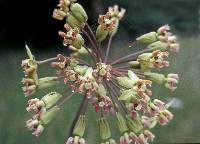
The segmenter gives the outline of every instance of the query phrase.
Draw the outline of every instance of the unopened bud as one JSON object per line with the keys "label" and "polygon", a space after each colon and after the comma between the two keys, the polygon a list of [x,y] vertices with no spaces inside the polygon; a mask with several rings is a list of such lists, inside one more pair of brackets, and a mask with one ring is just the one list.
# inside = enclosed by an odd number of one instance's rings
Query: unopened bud
{"label": "unopened bud", "polygon": [[61,108],[59,108],[56,106],[55,106],[43,114],[41,115],[40,120],[42,124],[48,124],[56,115],[60,109]]}
{"label": "unopened bud", "polygon": [[76,28],[74,27],[81,28],[85,26],[85,24],[80,22],[71,14],[70,14],[66,17],[66,21],[71,27]]}
{"label": "unopened bud", "polygon": [[143,35],[137,38],[136,39],[138,43],[142,43],[147,44],[152,43],[158,40],[157,37],[157,33],[155,32],[150,32],[148,33]]}
{"label": "unopened bud", "polygon": [[140,121],[139,117],[132,118],[130,115],[127,115],[126,120],[127,118],[127,124],[130,130],[136,133],[140,132],[143,128],[143,126],[141,120]]}
{"label": "unopened bud", "polygon": [[128,131],[128,129],[125,118],[119,113],[116,114],[117,120],[117,124],[119,129],[121,133],[123,133],[127,131]]}
{"label": "unopened bud", "polygon": [[78,33],[75,39],[71,44],[72,46],[78,49],[81,49],[82,45],[83,47],[84,41],[83,37],[79,34]]}
{"label": "unopened bud", "polygon": [[159,41],[157,41],[153,43],[148,45],[147,47],[152,50],[162,50],[160,51],[166,50],[169,46],[167,43]]}
{"label": "unopened bud", "polygon": [[72,3],[70,9],[73,15],[76,19],[82,23],[85,23],[86,22],[88,18],[87,14],[84,9],[81,5],[77,3],[73,3],[73,5]]}
{"label": "unopened bud", "polygon": [[99,25],[96,31],[96,37],[98,42],[100,42],[104,40],[107,36],[109,32],[109,31],[105,29],[100,25]]}
{"label": "unopened bud", "polygon": [[54,105],[62,96],[62,95],[56,92],[52,92],[46,95],[41,99],[45,104],[45,106],[47,109]]}
{"label": "unopened bud", "polygon": [[127,77],[117,77],[116,79],[119,85],[126,88],[132,88],[134,84],[134,81]]}
{"label": "unopened bud", "polygon": [[78,120],[74,128],[73,133],[74,136],[78,136],[82,137],[84,135],[86,123],[85,122],[85,115],[80,115]]}
{"label": "unopened bud", "polygon": [[43,89],[54,86],[55,85],[59,83],[59,82],[57,77],[43,77],[45,78],[40,78],[38,81],[38,87],[39,89]]}
{"label": "unopened bud", "polygon": [[102,140],[106,140],[110,138],[111,137],[111,133],[109,125],[106,119],[107,118],[100,118],[98,121],[99,128],[100,134]]}
{"label": "unopened bud", "polygon": [[162,74],[149,72],[145,72],[144,74],[147,78],[148,79],[152,80],[150,81],[155,81],[156,83],[161,84],[165,81],[165,76]]}

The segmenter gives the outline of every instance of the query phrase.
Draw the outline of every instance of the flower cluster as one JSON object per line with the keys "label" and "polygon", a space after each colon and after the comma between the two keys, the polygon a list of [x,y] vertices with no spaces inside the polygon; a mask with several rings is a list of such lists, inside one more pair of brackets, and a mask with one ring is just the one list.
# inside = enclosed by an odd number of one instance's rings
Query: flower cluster
{"label": "flower cluster", "polygon": [[[53,13],[53,17],[58,20],[65,20],[64,30],[58,32],[63,39],[63,45],[74,51],[68,56],[63,54],[59,54],[55,57],[40,61],[36,61],[27,45],[26,47],[28,58],[22,61],[22,65],[25,75],[21,82],[24,84],[23,89],[25,96],[31,96],[41,89],[47,88],[51,88],[60,82],[64,85],[63,91],[57,92],[54,90],[41,98],[33,98],[28,100],[28,105],[26,110],[34,115],[26,122],[27,128],[33,131],[33,135],[38,136],[44,131],[44,125],[48,124],[64,106],[68,100],[77,94],[82,98],[75,117],[71,126],[66,140],[66,144],[84,144],[88,142],[84,138],[87,121],[86,120],[86,113],[88,108],[92,108],[99,115],[97,118],[99,133],[101,140],[101,144],[146,144],[153,141],[155,136],[150,130],[157,125],[166,125],[172,120],[173,114],[169,111],[170,103],[166,103],[158,99],[154,99],[154,94],[150,87],[154,82],[164,86],[172,91],[176,90],[179,79],[177,74],[171,73],[166,75],[161,73],[161,69],[165,67],[169,67],[169,63],[167,59],[171,51],[178,52],[179,46],[177,39],[170,31],[170,27],[167,25],[162,26],[155,31],[139,36],[133,43],[135,47],[141,44],[146,47],[137,52],[119,58],[111,62],[108,56],[112,48],[112,40],[119,28],[119,23],[122,19],[126,10],[117,6],[109,7],[105,15],[100,15],[98,19],[98,26],[95,33],[87,22],[88,18],[87,14],[83,7],[75,0],[60,0],[58,6]],[[50,62],[51,68],[56,69],[56,74],[51,77],[38,78],[38,65]],[[117,141],[112,136],[112,132],[117,130],[111,130],[108,117],[109,114],[116,119],[116,128],[121,135]],[[101,42],[109,37],[107,48],[104,54]],[[87,45],[87,41],[90,42],[90,49]],[[84,59],[83,55],[87,56],[89,59]],[[87,107],[89,103],[93,107]],[[128,46],[130,49],[133,45]]]}

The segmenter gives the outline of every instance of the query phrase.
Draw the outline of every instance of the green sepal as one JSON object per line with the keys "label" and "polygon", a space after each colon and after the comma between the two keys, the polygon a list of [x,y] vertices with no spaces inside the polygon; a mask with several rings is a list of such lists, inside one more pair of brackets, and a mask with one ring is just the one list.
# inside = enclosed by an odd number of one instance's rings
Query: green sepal
{"label": "green sepal", "polygon": [[106,91],[105,87],[101,84],[99,84],[98,91],[97,91],[100,96],[106,96]]}
{"label": "green sepal", "polygon": [[74,71],[75,71],[79,74],[83,76],[86,72],[88,68],[88,66],[82,66],[76,65],[78,66],[74,67]]}
{"label": "green sepal", "polygon": [[105,29],[100,25],[99,25],[96,31],[96,37],[98,42],[102,42],[105,38],[106,40],[107,34],[108,36],[109,31]]}
{"label": "green sepal", "polygon": [[148,79],[152,81],[154,81],[159,84],[162,84],[165,80],[165,76],[163,74],[148,72],[144,72],[144,74],[146,77]]}
{"label": "green sepal", "polygon": [[45,78],[40,78],[38,81],[38,89],[43,89],[54,86],[55,85],[59,83],[58,78],[56,77],[43,77]]}
{"label": "green sepal", "polygon": [[130,68],[136,68],[140,66],[140,63],[137,61],[131,61],[128,63],[130,66]]}
{"label": "green sepal", "polygon": [[73,131],[73,136],[78,136],[83,137],[85,130],[86,123],[85,120],[85,115],[80,115],[78,121],[77,121]]}
{"label": "green sepal", "polygon": [[106,140],[110,138],[111,137],[111,133],[109,125],[106,119],[106,118],[103,117],[99,119],[98,122],[99,128],[100,136],[102,140]]}
{"label": "green sepal", "polygon": [[51,107],[55,104],[56,104],[56,103],[62,96],[62,95],[56,92],[52,92],[46,95],[41,99],[45,104],[45,106],[47,109]]}
{"label": "green sepal", "polygon": [[82,28],[86,25],[85,24],[80,22],[71,14],[69,14],[66,18],[66,23],[68,24],[73,28],[77,27],[78,28]]}
{"label": "green sepal", "polygon": [[140,131],[144,128],[143,127],[142,123],[139,117],[133,118],[129,115],[126,116],[126,117],[128,128],[129,126],[129,129],[135,133],[137,133],[142,132]]}
{"label": "green sepal", "polygon": [[167,49],[169,46],[167,43],[159,41],[157,41],[153,43],[148,45],[147,48],[151,49],[152,50],[159,50],[163,51]]}
{"label": "green sepal", "polygon": [[40,120],[41,124],[48,124],[56,115],[60,109],[59,107],[55,106],[49,110],[41,115]]}
{"label": "green sepal", "polygon": [[132,88],[134,84],[134,81],[127,77],[117,77],[116,79],[119,85],[126,88]]}
{"label": "green sepal", "polygon": [[151,32],[147,33],[137,38],[136,39],[138,43],[142,43],[147,44],[152,43],[158,40],[157,35],[157,33],[155,32]]}
{"label": "green sepal", "polygon": [[133,98],[136,97],[136,94],[134,90],[133,89],[130,89],[122,91],[122,94],[120,95],[118,99],[121,100],[128,101]]}
{"label": "green sepal", "polygon": [[75,3],[71,4],[71,5],[70,9],[73,15],[77,20],[78,18],[78,21],[82,22],[80,23],[85,23],[88,19],[88,18],[87,14],[82,6],[78,3]]}
{"label": "green sepal", "polygon": [[124,133],[128,131],[128,129],[125,118],[119,113],[116,114],[117,120],[117,124],[119,129],[121,133]]}
{"label": "green sepal", "polygon": [[84,41],[83,37],[79,34],[77,34],[76,38],[72,43],[71,45],[76,48],[78,49],[82,49],[80,48],[84,45]]}
{"label": "green sepal", "polygon": [[133,81],[135,81],[139,79],[135,73],[133,71],[129,70],[128,69],[128,74],[129,78]]}

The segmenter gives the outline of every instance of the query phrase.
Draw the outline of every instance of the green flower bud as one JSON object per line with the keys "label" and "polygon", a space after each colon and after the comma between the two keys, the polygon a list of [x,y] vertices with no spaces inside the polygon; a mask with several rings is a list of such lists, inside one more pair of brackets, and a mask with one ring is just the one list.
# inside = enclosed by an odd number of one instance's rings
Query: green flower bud
{"label": "green flower bud", "polygon": [[137,42],[146,44],[151,43],[152,43],[158,40],[157,35],[157,33],[155,32],[150,32],[148,33],[143,35],[137,38],[136,37]]}
{"label": "green flower bud", "polygon": [[75,74],[69,76],[69,80],[72,82],[76,81],[77,79]]}
{"label": "green flower bud", "polygon": [[40,78],[38,81],[38,87],[39,89],[43,89],[54,86],[55,85],[59,83],[59,82],[57,77],[43,77],[45,78]]}
{"label": "green flower bud", "polygon": [[139,55],[137,60],[140,64],[141,70],[144,72],[146,72],[150,70],[150,65],[151,65],[150,61],[152,54],[153,53],[144,53],[140,55]]}
{"label": "green flower bud", "polygon": [[148,79],[152,80],[150,81],[155,81],[156,83],[161,84],[165,81],[165,76],[162,74],[157,73],[145,72],[144,74],[147,78]]}
{"label": "green flower bud", "polygon": [[48,124],[56,115],[60,109],[59,107],[55,106],[43,114],[41,115],[40,120],[41,124]]}
{"label": "green flower bud", "polygon": [[167,43],[159,41],[153,43],[148,45],[147,47],[152,50],[162,50],[162,51],[167,49],[169,46]]}
{"label": "green flower bud", "polygon": [[92,88],[92,84],[90,83],[85,83],[84,87],[85,87],[86,90],[88,90]]}
{"label": "green flower bud", "polygon": [[96,37],[98,42],[100,42],[104,40],[107,36],[109,32],[109,31],[105,29],[100,25],[99,25],[96,31]]}
{"label": "green flower bud", "polygon": [[119,19],[115,18],[113,19],[117,19],[114,21],[116,21],[115,25],[111,31],[109,31],[110,35],[114,36],[117,32],[119,27]]}
{"label": "green flower bud", "polygon": [[88,69],[88,66],[82,66],[76,65],[78,66],[74,67],[74,71],[81,75],[84,75],[85,74],[87,69]]}
{"label": "green flower bud", "polygon": [[140,132],[143,128],[143,126],[140,119],[138,118],[140,117],[133,118],[129,115],[126,116],[126,117],[128,128],[129,126],[129,129],[135,133],[136,133]]}
{"label": "green flower bud", "polygon": [[100,83],[98,89],[97,93],[101,96],[106,96],[106,91],[105,87],[101,84]]}
{"label": "green flower bud", "polygon": [[98,121],[99,128],[100,136],[102,140],[106,140],[110,138],[111,137],[111,133],[109,125],[106,119],[107,118],[100,118]]}
{"label": "green flower bud", "polygon": [[62,96],[62,95],[56,92],[52,92],[46,95],[41,99],[45,104],[45,106],[47,109],[53,106]]}
{"label": "green flower bud", "polygon": [[121,133],[126,133],[124,132],[128,131],[128,127],[127,126],[126,121],[123,116],[119,113],[116,114],[117,120],[117,124],[119,129]]}
{"label": "green flower bud", "polygon": [[128,63],[130,66],[130,68],[136,68],[140,66],[140,63],[137,61],[131,61]]}
{"label": "green flower bud", "polygon": [[77,66],[79,62],[75,59],[71,59],[70,66],[71,67],[73,68]]}
{"label": "green flower bud", "polygon": [[83,137],[85,130],[86,123],[85,122],[85,115],[80,115],[78,120],[74,128],[73,133],[74,136],[78,136]]}
{"label": "green flower bud", "polygon": [[86,72],[84,76],[85,77],[92,77],[93,69],[90,67],[89,67]]}
{"label": "green flower bud", "polygon": [[78,28],[82,28],[86,25],[85,24],[80,22],[71,14],[69,14],[66,18],[66,23],[67,23],[73,28],[77,27]]}
{"label": "green flower bud", "polygon": [[128,75],[131,80],[134,81],[135,84],[135,81],[139,79],[135,73],[133,71],[129,70],[128,71]]}
{"label": "green flower bud", "polygon": [[122,91],[122,93],[119,97],[118,99],[121,100],[128,101],[137,96],[136,95],[136,94],[134,90],[133,89],[130,89]]}
{"label": "green flower bud", "polygon": [[76,48],[79,49],[81,49],[82,45],[84,45],[84,41],[83,37],[79,34],[77,34],[76,38],[72,43],[71,45]]}
{"label": "green flower bud", "polygon": [[132,88],[134,84],[134,81],[127,77],[117,77],[116,79],[119,85],[126,88]]}
{"label": "green flower bud", "polygon": [[73,3],[73,5],[72,3],[70,8],[73,15],[79,22],[84,23],[88,20],[88,18],[87,14],[84,9],[81,5],[77,3]]}

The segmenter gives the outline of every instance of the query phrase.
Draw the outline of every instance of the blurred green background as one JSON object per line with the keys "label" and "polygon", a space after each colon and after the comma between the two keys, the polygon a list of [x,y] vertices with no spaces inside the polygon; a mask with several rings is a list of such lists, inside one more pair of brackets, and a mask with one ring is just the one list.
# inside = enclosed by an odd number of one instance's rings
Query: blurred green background
{"label": "blurred green background", "polygon": [[[177,33],[181,47],[180,53],[170,55],[170,61],[171,67],[161,70],[165,73],[171,72],[178,73],[180,77],[180,82],[176,91],[172,93],[166,89],[157,85],[153,85],[153,90],[154,97],[158,97],[163,100],[167,100],[172,97],[176,97],[175,106],[170,109],[176,117],[167,125],[162,127],[156,127],[153,131],[156,135],[155,143],[189,143],[200,142],[200,94],[199,90],[200,86],[200,47],[200,39],[199,35],[200,17],[199,9],[200,3],[198,0],[170,0],[164,1],[156,0],[152,1],[144,0],[102,0],[90,1],[82,0],[81,3],[85,6],[91,19],[89,22],[95,30],[96,24],[97,13],[103,14],[109,5],[118,4],[127,9],[127,15],[121,23],[119,33],[115,39],[115,44],[113,44],[111,59],[117,59],[126,50],[128,53],[128,49],[120,49],[125,44],[134,39],[139,35],[153,30],[162,25],[167,23],[171,25],[173,33]],[[21,88],[21,80],[24,75],[20,66],[21,60],[25,58],[25,50],[23,46],[25,41],[29,44],[34,54],[38,60],[52,57],[59,53],[70,54],[63,46],[60,39],[56,38],[54,43],[50,40],[57,37],[57,30],[62,29],[62,24],[58,23],[57,27],[56,23],[51,23],[55,30],[53,30],[54,38],[47,34],[42,36],[47,37],[42,44],[43,39],[36,34],[42,31],[37,31],[31,33],[31,37],[26,38],[22,36],[20,40],[21,43],[17,43],[17,40],[12,42],[12,34],[9,42],[5,42],[7,37],[5,29],[0,36],[1,40],[0,59],[0,119],[0,144],[49,144],[53,144],[64,143],[66,134],[79,103],[81,97],[79,96],[69,101],[56,119],[46,126],[43,134],[38,138],[32,136],[25,126],[25,122],[30,116],[25,109],[28,98],[24,98]],[[88,144],[96,144],[99,140],[96,121],[94,117],[96,115],[93,110],[88,110],[88,124],[85,136]],[[48,69],[48,64],[39,68],[40,78],[46,75],[51,76],[56,72]],[[46,89],[35,96],[41,96],[50,91]],[[114,136],[118,135],[118,131],[113,131]],[[41,20],[41,29],[45,28]],[[52,6],[50,13],[54,9]],[[116,125],[113,125],[113,130]],[[50,46],[49,43],[54,45]]]}

